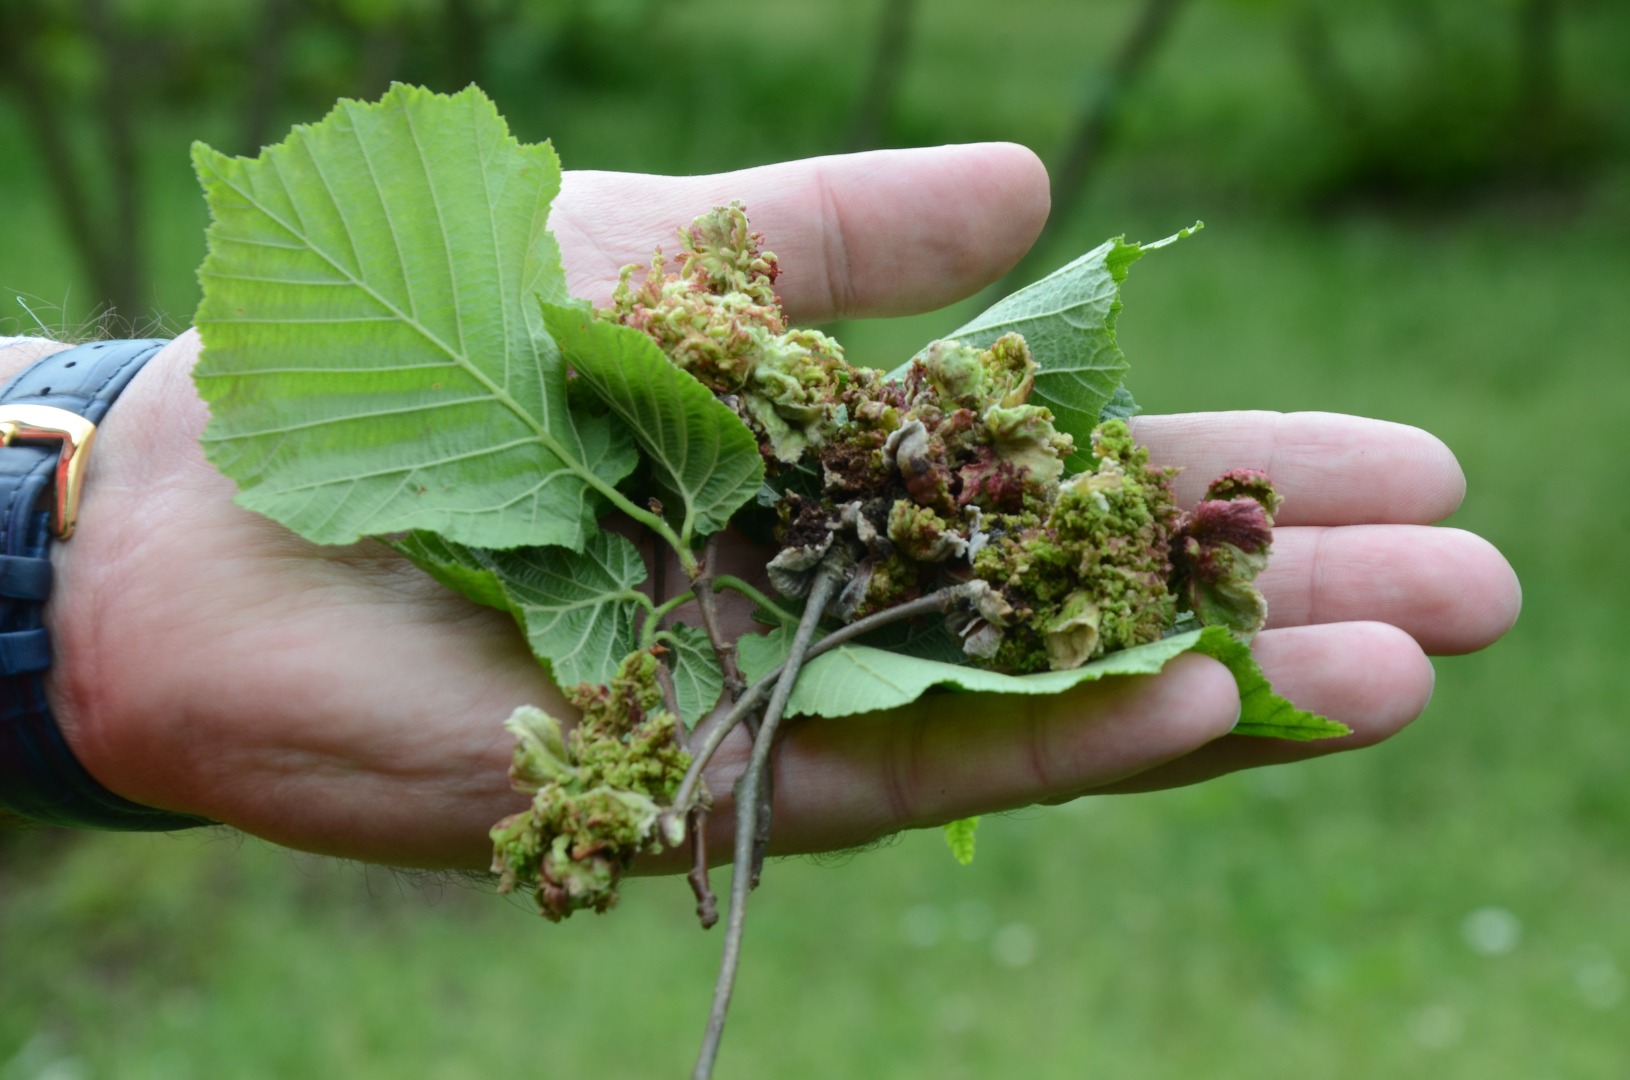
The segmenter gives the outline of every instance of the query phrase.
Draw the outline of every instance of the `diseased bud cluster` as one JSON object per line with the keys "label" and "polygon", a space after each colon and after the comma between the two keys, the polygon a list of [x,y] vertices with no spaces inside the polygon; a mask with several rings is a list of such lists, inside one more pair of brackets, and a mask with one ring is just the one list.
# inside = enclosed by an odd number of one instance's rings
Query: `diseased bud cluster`
{"label": "diseased bud cluster", "polygon": [[1224,474],[1210,484],[1203,501],[1181,517],[1173,544],[1174,589],[1203,625],[1223,625],[1246,635],[1260,628],[1266,619],[1266,602],[1251,582],[1266,565],[1272,540],[1273,517],[1282,501],[1264,472],[1239,468]]}
{"label": "diseased bud cluster", "polygon": [[971,560],[992,538],[1040,520],[1056,497],[1065,457],[1075,451],[1072,438],[1054,429],[1051,411],[1027,403],[1037,367],[1019,335],[1006,335],[984,350],[946,340],[930,346],[899,381],[853,381],[841,397],[852,420],[815,453],[822,478],[820,495],[786,494],[780,504],[782,550],[770,564],[771,582],[786,595],[802,595],[810,571],[834,545],[852,567],[849,581],[832,604],[832,614],[848,622],[970,576]]}
{"label": "diseased bud cluster", "polygon": [[500,892],[509,892],[525,884],[532,889],[540,912],[555,922],[582,908],[602,913],[616,903],[619,878],[636,854],[663,850],[657,823],[660,808],[671,803],[691,758],[681,746],[675,716],[661,705],[656,656],[647,650],[629,654],[609,686],[580,685],[569,696],[584,716],[568,736],[557,719],[531,705],[518,708],[505,725],[518,739],[509,776],[516,790],[533,798],[529,809],[500,821],[492,830],[495,853],[493,870],[500,875]]}
{"label": "diseased bud cluster", "polygon": [[789,482],[777,503],[779,552],[767,567],[772,584],[786,597],[805,596],[816,568],[835,554],[848,573],[827,614],[846,623],[959,582],[983,581],[971,608],[950,618],[973,662],[1013,673],[1072,669],[1102,654],[1157,640],[1173,629],[1181,613],[1249,635],[1262,626],[1267,606],[1251,581],[1265,564],[1278,497],[1263,474],[1238,470],[1217,480],[1194,511],[1182,513],[1172,498],[1173,469],[1152,466],[1123,421],[1111,420],[1091,431],[1090,466],[1066,478],[1065,465],[1078,448],[1046,407],[1029,403],[1038,367],[1021,335],[1010,333],[983,347],[951,340],[932,343],[897,381],[847,364],[838,345],[817,332],[787,329],[773,287],[779,268],[738,205],[716,209],[680,232],[679,273],[665,275],[660,251],[638,289],[627,267],[606,317],[643,331],[743,417],[758,435],[773,483],[796,463],[819,475],[818,490]]}
{"label": "diseased bud cluster", "polygon": [[610,307],[598,315],[645,332],[680,366],[730,404],[758,435],[767,458],[786,463],[796,461],[807,447],[821,445],[845,419],[838,387],[861,373],[845,364],[841,345],[818,331],[787,328],[773,285],[779,271],[775,255],[761,250],[762,236],[750,231],[744,210],[736,204],[710,212],[681,231],[677,273],[666,273],[663,253],[657,250],[640,286],[633,286],[634,266],[624,267]]}
{"label": "diseased bud cluster", "polygon": [[1101,424],[1092,434],[1092,466],[1062,482],[1052,503],[1032,520],[1014,519],[974,557],[973,572],[998,590],[1008,609],[964,636],[965,651],[999,669],[1017,672],[1071,669],[1105,653],[1157,640],[1175,623],[1176,603],[1167,586],[1171,575],[1171,539],[1180,516],[1169,485],[1175,470],[1149,465],[1147,451],[1135,445],[1123,420]]}

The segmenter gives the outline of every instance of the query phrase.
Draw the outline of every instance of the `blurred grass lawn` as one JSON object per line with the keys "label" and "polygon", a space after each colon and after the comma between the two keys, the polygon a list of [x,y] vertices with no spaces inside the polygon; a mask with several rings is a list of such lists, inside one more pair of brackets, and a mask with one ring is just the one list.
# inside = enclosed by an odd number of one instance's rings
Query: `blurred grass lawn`
{"label": "blurred grass lawn", "polygon": [[[782,861],[758,894],[720,1072],[727,1077],[1611,1078],[1630,1068],[1630,740],[1622,725],[1624,626],[1630,513],[1622,499],[1630,401],[1630,184],[1622,166],[1567,209],[1534,214],[1506,205],[1407,222],[1375,215],[1316,222],[1224,196],[1210,206],[1205,169],[1229,176],[1239,143],[1207,125],[1230,108],[1257,109],[1284,89],[1270,65],[1228,47],[1255,31],[1248,18],[1203,8],[1183,31],[1142,98],[1167,110],[1172,145],[1160,147],[1142,113],[1069,248],[1117,231],[1148,239],[1205,216],[1207,232],[1134,268],[1122,328],[1135,393],[1150,411],[1226,408],[1331,409],[1426,426],[1456,450],[1471,480],[1467,504],[1452,522],[1492,538],[1522,575],[1526,607],[1516,631],[1487,654],[1439,661],[1436,700],[1416,729],[1368,753],[1241,776],[1163,795],[1093,800],[987,820],[973,867],[956,867],[932,832],[830,866]],[[695,931],[683,881],[635,881],[616,914],[555,926],[477,889],[420,882],[219,837],[71,837],[30,834],[0,853],[0,1078],[673,1076],[687,1069],[704,1019],[720,938]],[[1047,5],[1017,5],[992,39],[936,16],[911,71],[901,123],[927,140],[1005,135],[1045,148],[1061,134],[1060,90],[1079,58],[1046,36]],[[10,212],[40,199],[26,162],[1,156],[0,284],[52,297],[70,275],[48,214]],[[152,196],[162,209],[160,309],[185,323],[203,216],[180,156]],[[677,165],[620,141],[607,115],[559,125],[568,163],[700,169],[676,149]],[[839,328],[856,361],[884,364],[958,321],[946,314]],[[827,148],[788,139],[755,155],[756,113],[717,109],[705,140],[732,164]],[[1036,51],[985,97],[955,74],[975,46]],[[865,26],[850,3],[828,21],[807,13],[789,48],[818,53]],[[1594,38],[1573,42],[1579,64],[1611,53]],[[1126,12],[1093,15],[1109,31]]]}

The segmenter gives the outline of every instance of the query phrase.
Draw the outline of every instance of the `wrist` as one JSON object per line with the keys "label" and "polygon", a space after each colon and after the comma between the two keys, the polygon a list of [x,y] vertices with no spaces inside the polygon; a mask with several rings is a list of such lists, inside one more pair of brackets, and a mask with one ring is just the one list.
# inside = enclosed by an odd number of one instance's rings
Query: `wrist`
{"label": "wrist", "polygon": [[101,422],[120,413],[111,408],[163,347],[156,341],[107,341],[70,349],[57,343],[25,342],[0,350],[6,444],[0,475],[0,552],[5,555],[6,582],[0,612],[5,648],[0,684],[5,701],[0,740],[0,794],[14,811],[47,823],[119,830],[171,829],[201,823],[158,812],[128,796],[86,750],[85,730],[67,672],[102,669],[98,646],[115,635],[78,633],[62,613],[80,610],[96,565],[73,557],[84,546],[77,528],[80,513],[90,510],[93,536],[134,531],[129,521],[117,521],[96,495],[80,499],[119,469]]}
{"label": "wrist", "polygon": [[151,621],[130,618],[136,612],[177,610],[172,601],[176,583],[157,573],[194,523],[175,506],[191,479],[185,460],[196,454],[196,440],[205,418],[189,381],[198,350],[197,335],[190,330],[165,346],[136,376],[101,423],[77,531],[71,542],[54,545],[52,566],[60,585],[45,614],[59,652],[48,682],[48,695],[65,736],[86,769],[111,791],[137,803],[179,813],[201,813],[187,790],[193,747],[185,737],[188,703],[175,689],[189,659],[152,640]]}
{"label": "wrist", "polygon": [[0,385],[4,385],[29,366],[41,358],[72,348],[71,344],[43,338],[20,338],[12,343],[0,346]]}

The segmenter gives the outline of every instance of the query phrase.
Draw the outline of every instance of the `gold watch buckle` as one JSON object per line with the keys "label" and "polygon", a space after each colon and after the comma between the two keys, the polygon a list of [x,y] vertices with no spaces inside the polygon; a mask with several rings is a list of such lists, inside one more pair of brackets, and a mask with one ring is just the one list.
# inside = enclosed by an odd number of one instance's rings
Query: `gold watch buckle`
{"label": "gold watch buckle", "polygon": [[32,404],[0,404],[0,445],[10,446],[15,442],[57,441],[61,443],[61,452],[56,466],[55,503],[52,516],[52,530],[59,539],[68,539],[74,530],[77,520],[83,477],[96,429],[95,424],[79,414],[55,407]]}

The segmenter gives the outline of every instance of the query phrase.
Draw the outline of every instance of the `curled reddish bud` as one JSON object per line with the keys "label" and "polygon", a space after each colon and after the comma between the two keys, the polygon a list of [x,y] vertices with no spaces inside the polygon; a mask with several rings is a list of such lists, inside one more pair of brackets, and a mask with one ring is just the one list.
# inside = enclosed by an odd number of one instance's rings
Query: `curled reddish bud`
{"label": "curled reddish bud", "polygon": [[1199,503],[1179,526],[1179,537],[1187,548],[1198,554],[1189,564],[1195,576],[1206,582],[1219,581],[1226,571],[1217,557],[1228,548],[1252,555],[1266,551],[1272,542],[1272,522],[1263,506],[1252,498],[1228,501],[1210,500]]}
{"label": "curled reddish bud", "polygon": [[1031,489],[1027,472],[1023,466],[996,456],[993,450],[985,446],[975,453],[974,460],[960,469],[958,474],[961,486],[957,501],[962,507],[972,504],[987,510],[1006,513],[1017,513],[1023,510],[1025,494]]}
{"label": "curled reddish bud", "polygon": [[1204,625],[1222,625],[1242,634],[1253,634],[1264,625],[1267,613],[1266,600],[1251,582],[1267,564],[1272,541],[1273,513],[1281,501],[1264,474],[1253,470],[1235,470],[1216,480],[1208,489],[1208,498],[1182,517],[1172,543],[1173,589]]}

